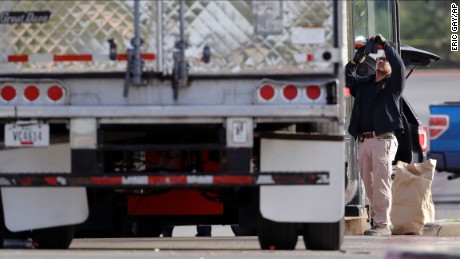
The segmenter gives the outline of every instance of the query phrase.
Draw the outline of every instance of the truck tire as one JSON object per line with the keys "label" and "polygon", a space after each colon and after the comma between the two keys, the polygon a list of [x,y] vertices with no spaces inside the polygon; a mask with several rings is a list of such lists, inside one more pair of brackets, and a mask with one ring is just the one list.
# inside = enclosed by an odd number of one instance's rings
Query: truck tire
{"label": "truck tire", "polygon": [[314,250],[339,250],[343,242],[344,236],[344,230],[345,224],[343,219],[338,222],[330,223],[308,223],[304,224],[303,235],[304,242],[307,249]]}
{"label": "truck tire", "polygon": [[253,228],[249,228],[241,227],[238,225],[231,225],[232,232],[233,232],[235,236],[256,236],[257,234],[257,229]]}
{"label": "truck tire", "polygon": [[259,242],[261,249],[266,250],[294,250],[296,246],[298,238],[298,225],[295,223],[284,223],[276,222],[263,218],[261,215],[258,219],[258,227],[257,231]]}
{"label": "truck tire", "polygon": [[159,237],[162,232],[162,230],[161,226],[150,220],[144,219],[140,219],[136,221],[136,224],[134,232],[134,236],[137,237]]}
{"label": "truck tire", "polygon": [[74,236],[75,232],[75,225],[70,225],[68,226],[64,226],[49,228],[33,230],[32,233],[32,238],[38,249],[67,249],[70,245]]}

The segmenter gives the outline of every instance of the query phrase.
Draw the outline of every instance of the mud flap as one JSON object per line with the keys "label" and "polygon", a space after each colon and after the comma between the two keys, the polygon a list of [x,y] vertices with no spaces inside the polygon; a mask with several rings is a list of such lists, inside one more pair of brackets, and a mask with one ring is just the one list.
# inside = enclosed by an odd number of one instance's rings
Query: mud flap
{"label": "mud flap", "polygon": [[345,144],[343,139],[331,139],[327,140],[317,139],[310,140],[266,139],[261,139],[261,171],[265,172],[276,171],[305,172],[329,172],[329,177],[312,185],[292,186],[261,186],[260,191],[260,210],[263,217],[278,222],[337,222],[343,218],[345,203],[344,190],[345,182]]}
{"label": "mud flap", "polygon": [[67,187],[63,188],[59,187],[3,187],[1,190],[5,224],[9,231],[15,232],[33,229],[37,229],[78,224],[83,222],[87,219],[89,212],[86,191],[85,187]]}

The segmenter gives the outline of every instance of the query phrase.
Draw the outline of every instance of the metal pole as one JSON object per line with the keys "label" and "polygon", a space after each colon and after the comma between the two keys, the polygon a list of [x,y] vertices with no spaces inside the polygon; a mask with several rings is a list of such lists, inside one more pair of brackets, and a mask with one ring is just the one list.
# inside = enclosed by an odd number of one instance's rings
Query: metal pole
{"label": "metal pole", "polygon": [[186,45],[184,33],[184,26],[185,22],[184,11],[185,0],[181,0],[180,3],[180,43],[179,72],[179,87],[183,87],[187,86],[188,82],[188,77],[187,64],[185,60],[185,51]]}
{"label": "metal pole", "polygon": [[139,0],[135,0],[134,3],[134,38],[132,43],[134,50],[134,62],[132,83],[135,85],[140,85],[141,83],[141,76],[142,74],[141,61],[142,63],[140,49],[141,44],[139,24],[140,9]]}
{"label": "metal pole", "polygon": [[[359,173],[359,169],[357,163],[357,143],[355,139],[346,132],[347,140],[349,145],[346,151],[348,154],[348,163],[350,174],[349,173],[348,186],[346,192],[346,204],[353,206],[358,207],[365,204],[365,198],[364,187],[361,180]],[[355,23],[353,18],[355,17],[354,8],[355,1],[350,1],[352,2],[347,2],[348,6],[348,35],[348,42],[350,43],[348,47],[348,57],[350,61],[354,55],[355,37],[354,33],[355,29]],[[350,97],[346,102],[346,116],[348,122],[349,120],[354,102],[354,99]],[[359,209],[357,213],[362,213]]]}
{"label": "metal pole", "polygon": [[157,4],[157,40],[158,38],[157,47],[157,70],[160,72],[164,72],[163,69],[163,19],[163,15],[162,17],[163,10],[163,6],[162,1],[158,1]]}
{"label": "metal pole", "polygon": [[180,41],[182,45],[184,42],[184,21],[185,23],[184,15],[184,0],[181,0],[180,3],[179,9],[180,27]]}

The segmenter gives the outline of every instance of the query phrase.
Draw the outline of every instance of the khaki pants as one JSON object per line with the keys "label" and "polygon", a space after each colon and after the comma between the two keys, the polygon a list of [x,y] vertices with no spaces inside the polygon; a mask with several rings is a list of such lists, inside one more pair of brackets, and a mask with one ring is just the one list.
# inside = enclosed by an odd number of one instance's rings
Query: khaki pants
{"label": "khaki pants", "polygon": [[390,214],[392,201],[392,192],[391,187],[392,183],[391,179],[392,169],[392,161],[394,160],[398,146],[398,142],[396,138],[388,139],[379,139],[376,137],[366,139],[358,144],[358,154],[360,174],[371,206],[371,216],[373,220],[374,226],[383,226],[381,227],[391,226]]}

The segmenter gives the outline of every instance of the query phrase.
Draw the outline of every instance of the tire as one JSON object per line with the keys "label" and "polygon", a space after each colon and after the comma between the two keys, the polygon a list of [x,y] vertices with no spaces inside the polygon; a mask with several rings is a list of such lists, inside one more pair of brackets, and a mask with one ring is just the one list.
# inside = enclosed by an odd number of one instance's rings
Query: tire
{"label": "tire", "polygon": [[32,238],[38,249],[67,249],[70,245],[74,236],[75,232],[75,225],[70,225],[68,226],[64,226],[49,228],[33,230],[32,233]]}
{"label": "tire", "polygon": [[304,242],[306,248],[312,250],[339,250],[343,242],[344,236],[344,230],[345,224],[343,219],[338,222],[332,223],[310,223],[304,224],[303,234]]}
{"label": "tire", "polygon": [[258,227],[257,231],[259,243],[262,250],[294,250],[296,246],[298,238],[298,225],[295,223],[284,223],[276,222],[263,218],[261,215],[258,220]]}
{"label": "tire", "polygon": [[235,236],[256,236],[257,234],[257,229],[255,228],[245,228],[241,227],[238,225],[231,225],[232,232],[233,232]]}
{"label": "tire", "polygon": [[136,223],[134,231],[134,236],[137,237],[159,237],[162,232],[162,228],[158,225],[153,222],[150,221],[145,219],[140,219],[136,221]]}

